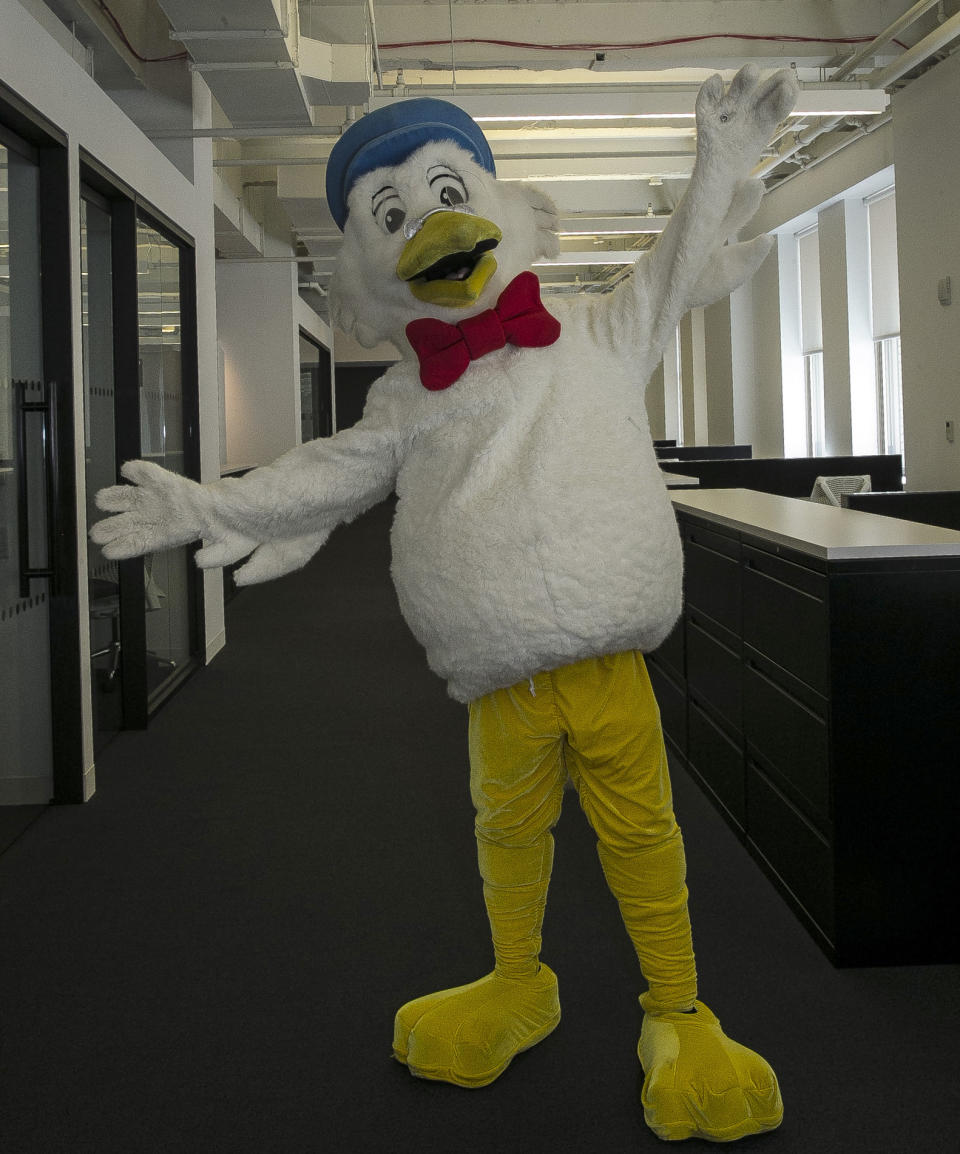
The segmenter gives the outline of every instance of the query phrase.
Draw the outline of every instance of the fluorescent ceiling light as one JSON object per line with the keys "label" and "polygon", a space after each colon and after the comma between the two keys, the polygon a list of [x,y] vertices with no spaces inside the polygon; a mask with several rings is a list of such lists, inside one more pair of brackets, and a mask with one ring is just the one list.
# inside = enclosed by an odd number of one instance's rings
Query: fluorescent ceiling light
{"label": "fluorescent ceiling light", "polygon": [[598,266],[616,264],[633,264],[643,254],[643,250],[624,250],[571,251],[558,253],[557,257],[536,262],[531,267],[555,267],[593,265]]}
{"label": "fluorescent ceiling light", "polygon": [[596,173],[534,174],[522,177],[503,177],[499,178],[503,183],[524,182],[542,183],[553,182],[579,182],[642,181],[649,180],[652,176],[680,180],[688,180],[690,172],[681,172],[665,174],[644,172],[630,173]]}
{"label": "fluorescent ceiling light", "polygon": [[662,232],[666,222],[666,217],[665,219],[650,227],[611,230],[605,231],[558,231],[556,235],[560,237],[586,237],[609,236],[623,236],[656,234]]}
{"label": "fluorescent ceiling light", "polygon": [[596,114],[569,114],[559,115],[547,112],[537,115],[530,114],[524,115],[475,116],[474,118],[478,123],[525,122],[533,120],[556,121],[583,121],[661,120],[666,118],[677,119],[695,119],[695,112],[678,112],[664,113]]}
{"label": "fluorescent ceiling light", "polygon": [[[581,91],[543,89],[524,91],[473,91],[443,96],[456,104],[482,124],[540,121],[586,122],[591,121],[678,119],[694,119],[697,86],[685,85],[679,89],[665,85],[631,86],[618,85],[611,92],[583,86]],[[863,89],[845,84],[806,85],[800,93],[792,116],[798,117],[854,115],[875,115],[886,111],[890,97],[881,89]],[[371,102],[371,108],[391,103],[393,98],[377,95]]]}

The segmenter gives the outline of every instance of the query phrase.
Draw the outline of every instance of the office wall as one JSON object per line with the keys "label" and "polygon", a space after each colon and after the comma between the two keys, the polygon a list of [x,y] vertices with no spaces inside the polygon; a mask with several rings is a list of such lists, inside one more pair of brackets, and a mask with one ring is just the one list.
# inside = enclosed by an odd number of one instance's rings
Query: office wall
{"label": "office wall", "polygon": [[[768,258],[747,289],[734,294],[731,309],[731,343],[734,353],[734,404],[736,441],[752,441],[759,456],[784,452],[783,395],[789,388],[781,355],[780,297],[791,290],[782,278],[791,275],[787,252],[799,219],[816,220],[823,231],[821,250],[831,267],[824,277],[824,319],[833,352],[826,364],[828,413],[838,448],[866,451],[875,427],[865,417],[865,400],[873,386],[872,365],[868,349],[866,285],[862,269],[851,269],[851,252],[863,243],[862,197],[894,175],[896,184],[906,471],[908,489],[960,488],[960,442],[947,442],[945,420],[960,421],[960,295],[960,217],[955,208],[960,179],[960,139],[956,134],[951,110],[960,106],[960,55],[941,62],[892,98],[892,121],[767,194],[742,240],[768,231],[776,234],[782,259]],[[956,303],[944,308],[937,300],[937,281],[952,274]],[[715,346],[719,357],[726,355],[722,340]],[[715,350],[707,340],[707,363]]]}
{"label": "office wall", "polygon": [[710,349],[710,357],[704,357],[706,423],[710,444],[731,444],[735,442],[733,353],[732,345],[731,310],[731,299],[727,296],[702,310],[704,349]]}
{"label": "office wall", "polygon": [[[186,178],[123,113],[62,45],[15,0],[0,0],[0,82],[67,137],[71,184],[69,264],[72,290],[77,498],[78,576],[81,621],[88,620],[85,489],[81,332],[79,178],[81,149],[195,240],[199,302],[198,329],[201,414],[201,460],[206,480],[218,460],[218,422],[207,398],[217,396],[216,337],[210,294],[214,256],[213,215],[205,177],[195,184]],[[87,768],[86,794],[94,792],[92,720],[90,709],[89,635],[83,628],[80,635],[83,694],[84,764]],[[222,584],[213,573],[204,577],[207,656],[211,656],[223,642]],[[204,115],[202,81],[194,77],[192,90],[199,103],[196,111]],[[193,157],[200,162],[198,171],[207,172],[205,145],[198,143]]]}
{"label": "office wall", "polygon": [[232,467],[266,464],[300,442],[299,352],[296,339],[299,300],[295,262],[256,263],[219,261],[216,272],[218,331],[223,355],[226,438],[226,463]]}
{"label": "office wall", "polygon": [[[778,456],[784,453],[781,334],[779,294],[780,282],[779,249],[776,245],[750,282],[732,294],[730,313],[731,330],[730,343],[734,377],[734,443],[752,444],[755,456]],[[711,347],[707,349],[708,360],[714,355]]]}
{"label": "office wall", "polygon": [[[960,107],[960,55],[954,54],[894,97],[894,138],[897,184],[897,215],[904,406],[905,463],[909,490],[960,489],[960,441],[947,442],[945,420],[960,421],[960,213],[957,206],[960,193],[960,134],[955,111]],[[937,282],[949,274],[952,279],[954,303],[945,307],[938,302]]]}
{"label": "office wall", "polygon": [[266,464],[301,442],[299,333],[302,329],[329,350],[334,336],[330,328],[299,296],[297,264],[286,260],[256,262],[221,260],[216,265],[216,305],[219,340],[223,366],[223,391],[225,444],[224,465],[232,468]]}

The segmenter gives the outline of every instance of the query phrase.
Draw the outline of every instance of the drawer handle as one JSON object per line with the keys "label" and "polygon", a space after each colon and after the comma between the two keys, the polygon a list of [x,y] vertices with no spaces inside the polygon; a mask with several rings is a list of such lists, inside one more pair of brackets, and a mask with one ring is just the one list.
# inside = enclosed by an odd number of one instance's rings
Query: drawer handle
{"label": "drawer handle", "polygon": [[824,604],[823,599],[783,580],[766,571],[751,558],[745,563],[749,569],[768,580],[791,592],[807,598],[815,602],[820,605]]}
{"label": "drawer handle", "polygon": [[700,538],[694,533],[690,532],[687,538],[688,542],[695,545],[700,548],[705,550],[715,557],[732,563],[736,565],[738,562],[736,558],[722,552],[716,548],[710,543]]}
{"label": "drawer handle", "polygon": [[740,652],[733,649],[723,640],[715,636],[706,625],[706,620],[694,611],[688,608],[687,615],[688,624],[696,629],[712,643],[723,650],[733,658],[739,662],[740,658]]}
{"label": "drawer handle", "polygon": [[747,665],[756,675],[817,721],[826,727],[827,719],[819,714],[784,686],[767,675],[754,659],[748,657]]}

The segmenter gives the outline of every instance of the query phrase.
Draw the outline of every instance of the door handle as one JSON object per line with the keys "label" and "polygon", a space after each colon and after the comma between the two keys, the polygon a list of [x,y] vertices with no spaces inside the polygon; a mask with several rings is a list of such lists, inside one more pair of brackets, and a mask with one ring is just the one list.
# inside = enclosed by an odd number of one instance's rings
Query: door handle
{"label": "door handle", "polygon": [[[16,461],[17,477],[20,597],[30,597],[30,581],[37,578],[55,580],[56,528],[55,476],[56,447],[55,408],[56,382],[50,381],[44,383],[14,380],[17,423]],[[45,492],[46,565],[37,567],[30,566],[31,549],[29,516],[30,502],[28,467],[28,439],[27,420],[30,413],[40,413],[43,419],[43,436],[42,445]],[[41,388],[42,400],[28,400],[28,389]]]}

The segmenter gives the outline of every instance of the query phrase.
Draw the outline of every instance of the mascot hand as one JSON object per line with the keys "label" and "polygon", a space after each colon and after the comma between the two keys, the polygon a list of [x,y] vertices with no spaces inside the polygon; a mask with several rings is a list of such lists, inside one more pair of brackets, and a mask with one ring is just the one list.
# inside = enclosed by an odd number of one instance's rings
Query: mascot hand
{"label": "mascot hand", "polygon": [[[259,545],[248,562],[234,573],[236,584],[241,586],[267,581],[302,568],[323,545],[331,532],[327,530],[292,538],[275,540]],[[223,564],[228,562],[200,560],[208,550],[204,549],[198,555],[198,564]],[[248,549],[239,555],[245,555]]]}
{"label": "mascot hand", "polygon": [[105,557],[119,560],[186,544],[203,537],[205,544],[195,557],[201,569],[231,565],[252,552],[252,557],[234,576],[240,586],[265,581],[301,568],[328,539],[330,528],[295,537],[262,541],[243,533],[215,514],[216,500],[214,493],[195,482],[147,461],[126,462],[120,473],[134,484],[114,486],[100,491],[95,499],[99,509],[116,514],[94,525],[89,537],[103,548]]}
{"label": "mascot hand", "polygon": [[124,464],[120,473],[134,484],[109,487],[96,493],[96,503],[99,508],[115,515],[97,523],[90,531],[90,538],[103,548],[104,555],[110,559],[119,560],[187,544],[207,534],[210,526],[208,517],[204,515],[206,496],[198,483],[146,461],[132,461]]}
{"label": "mascot hand", "polygon": [[711,76],[701,87],[696,102],[697,154],[698,164],[727,166],[738,177],[756,163],[777,125],[790,113],[797,99],[799,85],[792,70],[784,69],[761,81],[757,65],[747,65],[738,72],[725,92],[720,75]]}
{"label": "mascot hand", "polygon": [[773,248],[773,237],[762,235],[747,242],[727,245],[719,249],[707,265],[689,296],[688,308],[704,307],[724,298],[752,277]]}

